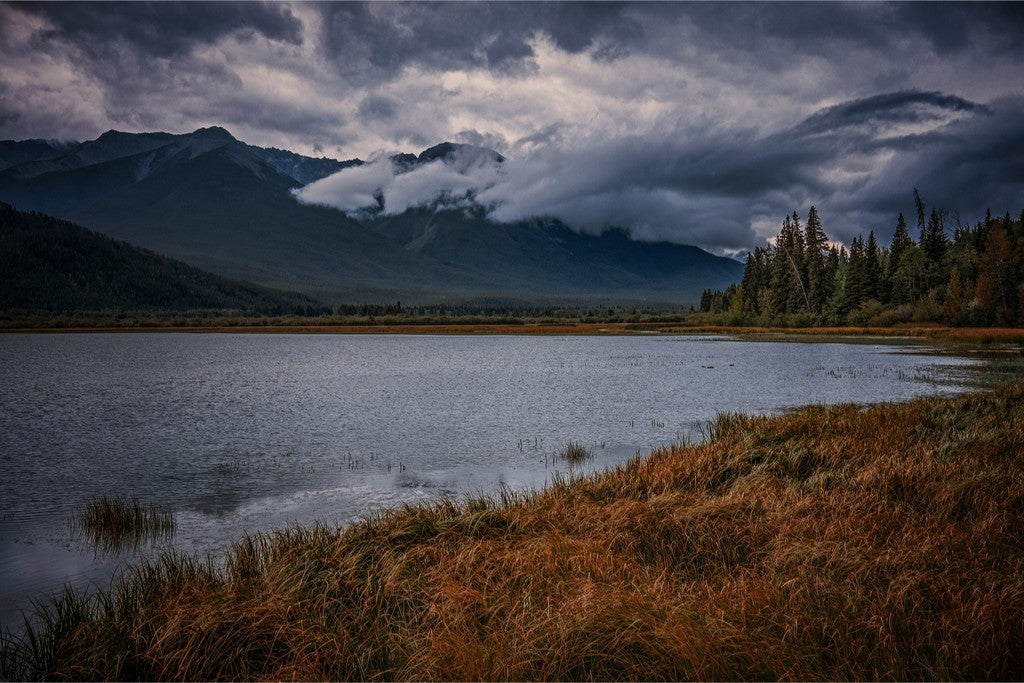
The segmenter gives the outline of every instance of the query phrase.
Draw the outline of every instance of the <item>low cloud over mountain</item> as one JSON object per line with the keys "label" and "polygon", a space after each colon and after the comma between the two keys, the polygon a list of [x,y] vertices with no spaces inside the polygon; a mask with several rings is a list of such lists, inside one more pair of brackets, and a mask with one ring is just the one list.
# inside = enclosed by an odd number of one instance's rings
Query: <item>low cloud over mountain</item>
{"label": "low cloud over mountain", "polygon": [[[91,139],[106,130],[183,132],[220,124],[251,144],[340,159],[378,160],[302,193],[307,199],[359,211],[380,188],[387,212],[431,203],[445,190],[444,205],[458,205],[471,195],[501,221],[539,214],[559,217],[579,230],[593,232],[608,224],[627,226],[636,236],[699,244],[720,253],[749,250],[777,232],[781,215],[816,203],[832,238],[845,241],[870,228],[887,241],[898,211],[912,212],[911,189],[917,186],[928,203],[958,211],[967,219],[1024,205],[1019,155],[1024,78],[1019,52],[1024,14],[1019,3],[168,3],[0,3],[0,138]],[[509,158],[498,173],[485,165],[452,174],[450,166],[420,167],[410,174],[395,174],[384,161],[393,151],[422,150],[442,139],[492,149]]]}
{"label": "low cloud over mountain", "polygon": [[[1024,129],[1018,121],[1024,98],[1006,98],[986,105],[938,92],[900,91],[826,106],[790,128],[766,136],[749,129],[688,136],[684,130],[666,136],[654,133],[591,142],[584,146],[537,144],[502,162],[479,155],[478,148],[462,145],[458,155],[407,168],[386,154],[360,167],[348,168],[297,191],[299,199],[357,213],[398,214],[416,206],[437,209],[480,207],[493,221],[512,222],[538,216],[556,217],[576,229],[595,234],[614,226],[627,226],[636,238],[703,245],[721,253],[741,251],[760,240],[755,228],[775,229],[780,216],[813,203],[841,210],[838,216],[826,214],[833,237],[844,240],[869,228],[884,234],[909,201],[911,186],[922,185],[931,196],[959,198],[955,208],[970,214],[983,214],[987,206],[1014,207],[1023,200],[1024,160],[1011,150],[1024,148]],[[986,187],[985,192],[963,193],[963,187]]]}

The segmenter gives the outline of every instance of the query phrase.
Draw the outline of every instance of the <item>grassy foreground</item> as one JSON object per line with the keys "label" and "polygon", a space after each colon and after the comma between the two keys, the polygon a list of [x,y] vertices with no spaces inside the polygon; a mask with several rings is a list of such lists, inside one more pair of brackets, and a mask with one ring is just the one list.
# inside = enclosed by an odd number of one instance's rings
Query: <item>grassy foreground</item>
{"label": "grassy foreground", "polygon": [[989,393],[874,407],[811,407],[773,418],[721,415],[711,426],[708,444],[669,448],[592,479],[556,482],[544,492],[401,509],[341,530],[318,526],[288,529],[239,541],[222,570],[208,563],[174,556],[138,569],[114,592],[87,599],[68,594],[51,606],[43,626],[19,644],[5,644],[3,672],[11,677],[148,679],[1023,679],[1024,663],[1024,384]]}

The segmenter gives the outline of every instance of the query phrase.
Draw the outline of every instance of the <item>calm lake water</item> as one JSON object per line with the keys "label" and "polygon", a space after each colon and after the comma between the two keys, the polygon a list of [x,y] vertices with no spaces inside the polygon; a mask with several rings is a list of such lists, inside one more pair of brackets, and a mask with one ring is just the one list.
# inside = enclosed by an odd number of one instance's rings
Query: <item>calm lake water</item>
{"label": "calm lake water", "polygon": [[[540,487],[566,465],[551,457],[572,439],[593,446],[596,456],[583,469],[600,469],[626,460],[635,452],[699,435],[701,426],[721,411],[769,413],[809,403],[897,401],[920,395],[955,393],[972,387],[978,361],[934,355],[917,346],[873,344],[756,342],[704,336],[557,337],[148,334],[0,334],[0,621],[7,626],[19,621],[19,611],[65,584],[106,586],[118,566],[164,547],[218,556],[241,534],[316,519],[339,524],[399,503],[514,488]],[[74,510],[100,494],[138,496],[143,502],[169,505],[179,526],[171,540],[113,556],[93,548],[67,524]]]}

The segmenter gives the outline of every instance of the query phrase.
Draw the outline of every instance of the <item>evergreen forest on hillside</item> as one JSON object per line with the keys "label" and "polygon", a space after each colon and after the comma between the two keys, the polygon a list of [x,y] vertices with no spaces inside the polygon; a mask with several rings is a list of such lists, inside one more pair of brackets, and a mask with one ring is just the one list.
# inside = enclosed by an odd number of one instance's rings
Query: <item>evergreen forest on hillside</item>
{"label": "evergreen forest on hillside", "polygon": [[93,232],[68,222],[38,213],[19,211],[7,204],[0,203],[0,310],[8,312],[42,313],[93,312],[212,312],[218,314],[245,313],[267,315],[320,315],[330,311],[322,303],[301,294],[275,290],[214,275],[175,260]]}
{"label": "evergreen forest on hillside", "polygon": [[962,326],[1019,326],[1024,324],[1024,210],[1015,221],[1008,212],[1001,219],[989,213],[972,227],[955,217],[952,238],[946,233],[951,214],[935,207],[928,213],[916,188],[914,194],[919,241],[912,239],[905,218],[901,212],[889,247],[880,247],[873,232],[855,237],[849,248],[830,245],[816,208],[812,206],[803,225],[797,211],[784,219],[774,246],[757,248],[749,254],[741,282],[722,291],[704,290],[700,305],[701,311],[720,315],[727,324],[804,326],[813,325],[860,325],[883,326],[909,322],[931,322]]}

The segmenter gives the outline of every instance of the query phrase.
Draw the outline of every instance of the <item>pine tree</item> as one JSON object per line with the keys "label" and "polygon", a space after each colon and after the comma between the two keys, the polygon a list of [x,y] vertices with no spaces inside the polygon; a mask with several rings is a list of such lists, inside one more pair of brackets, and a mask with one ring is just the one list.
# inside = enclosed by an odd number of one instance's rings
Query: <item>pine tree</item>
{"label": "pine tree", "polygon": [[865,248],[862,236],[858,236],[852,241],[844,286],[844,308],[843,313],[855,308],[865,299],[866,280],[865,275]]}
{"label": "pine tree", "polygon": [[914,244],[913,240],[909,235],[904,217],[901,211],[898,217],[897,225],[889,247],[890,267],[893,272],[898,265],[900,258],[907,248]]}
{"label": "pine tree", "polygon": [[805,253],[804,260],[806,265],[807,279],[807,295],[811,312],[817,314],[821,312],[828,297],[826,265],[826,252],[828,245],[828,239],[823,229],[815,206],[811,205],[809,212],[805,232]]}
{"label": "pine tree", "polygon": [[801,264],[803,260],[803,236],[799,227],[799,221],[794,221],[790,216],[786,216],[777,239],[773,257],[771,286],[772,292],[772,314],[781,315],[807,309],[808,305],[805,287],[801,275]]}
{"label": "pine tree", "polygon": [[837,275],[842,263],[846,261],[846,253],[844,248],[833,246],[829,249],[826,261],[825,272],[825,280],[826,299],[832,296],[837,291]]}
{"label": "pine tree", "polygon": [[945,259],[948,249],[948,239],[945,233],[943,216],[940,212],[933,208],[931,212],[927,227],[921,236],[921,247],[926,259],[926,270],[927,286],[931,288],[945,281],[946,277],[945,268]]}
{"label": "pine tree", "polygon": [[758,247],[748,256],[741,283],[743,298],[742,304],[744,313],[755,316],[771,313],[770,311],[762,309],[762,301],[771,284],[771,266],[769,250],[763,247]]}
{"label": "pine tree", "polygon": [[846,280],[849,269],[849,259],[848,254],[844,247],[832,247],[829,252],[828,263],[832,285],[832,291],[826,303],[825,313],[830,321],[834,324],[841,323],[846,311],[845,293],[846,287]]}
{"label": "pine tree", "polygon": [[881,300],[882,274],[879,249],[872,229],[869,233],[869,237],[864,251],[863,290],[865,299]]}
{"label": "pine tree", "polygon": [[903,303],[907,298],[906,293],[897,291],[896,274],[903,256],[909,248],[915,244],[909,234],[904,216],[902,212],[898,216],[896,228],[889,246],[885,269],[883,293],[885,301],[893,303]]}

